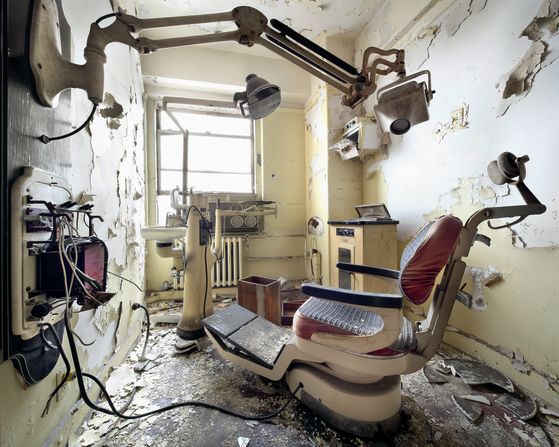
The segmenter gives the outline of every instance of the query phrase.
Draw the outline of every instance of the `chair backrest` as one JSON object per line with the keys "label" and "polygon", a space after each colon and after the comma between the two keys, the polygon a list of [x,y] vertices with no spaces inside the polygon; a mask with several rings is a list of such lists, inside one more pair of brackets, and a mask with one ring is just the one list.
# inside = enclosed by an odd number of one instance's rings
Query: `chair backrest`
{"label": "chair backrest", "polygon": [[421,228],[404,250],[401,259],[399,284],[403,295],[413,303],[417,305],[424,303],[429,297],[438,275],[450,258],[454,249],[457,245],[462,228],[462,222],[459,218],[452,216],[444,216],[438,219],[428,223]]}

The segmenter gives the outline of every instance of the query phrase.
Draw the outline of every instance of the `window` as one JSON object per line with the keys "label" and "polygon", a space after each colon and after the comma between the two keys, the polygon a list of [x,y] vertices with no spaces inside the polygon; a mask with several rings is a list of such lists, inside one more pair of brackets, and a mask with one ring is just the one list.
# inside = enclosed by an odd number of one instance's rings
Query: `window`
{"label": "window", "polygon": [[182,109],[158,110],[157,192],[158,222],[164,225],[166,212],[170,211],[169,200],[169,192],[175,188],[212,193],[229,193],[254,194],[253,137],[253,121],[227,113]]}

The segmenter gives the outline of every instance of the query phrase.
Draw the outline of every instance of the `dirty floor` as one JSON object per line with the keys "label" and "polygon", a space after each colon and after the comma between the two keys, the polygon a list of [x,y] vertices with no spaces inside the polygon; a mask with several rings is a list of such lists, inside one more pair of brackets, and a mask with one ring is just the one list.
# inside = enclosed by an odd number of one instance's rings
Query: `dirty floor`
{"label": "dirty floor", "polygon": [[[446,375],[447,383],[428,383],[423,371],[402,378],[403,394],[403,426],[393,435],[381,435],[374,439],[360,439],[337,431],[294,399],[282,414],[265,423],[248,421],[200,407],[181,408],[138,420],[123,420],[96,413],[85,423],[69,445],[82,447],[91,446],[175,447],[222,446],[236,447],[243,446],[456,446],[555,446],[559,440],[558,418],[539,414],[526,422],[494,405],[481,405],[484,413],[477,422],[470,422],[458,407],[451,396],[485,395],[491,403],[502,391],[491,386],[469,387],[458,377]],[[153,357],[159,356],[140,373],[134,371],[143,347],[143,339],[124,364],[115,369],[107,383],[108,392],[116,398],[117,407],[122,406],[135,389],[135,396],[127,412],[136,414],[184,400],[201,400],[217,404],[248,414],[267,414],[277,409],[291,396],[283,382],[271,382],[221,359],[206,338],[202,339],[197,350],[187,354],[177,355],[175,351],[175,329],[171,326],[153,328],[147,352]],[[443,346],[430,363],[434,367],[444,358],[460,358],[465,356]]]}

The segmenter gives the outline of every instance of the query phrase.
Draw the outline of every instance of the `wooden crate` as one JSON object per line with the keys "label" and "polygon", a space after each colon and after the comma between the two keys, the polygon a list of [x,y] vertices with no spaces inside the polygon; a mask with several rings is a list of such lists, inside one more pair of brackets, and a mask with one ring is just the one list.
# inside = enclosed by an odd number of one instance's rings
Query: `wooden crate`
{"label": "wooden crate", "polygon": [[281,316],[282,310],[280,294],[280,284],[279,280],[270,278],[255,276],[251,276],[239,280],[238,285],[238,303],[243,307],[255,313],[273,323],[277,325],[281,325]]}

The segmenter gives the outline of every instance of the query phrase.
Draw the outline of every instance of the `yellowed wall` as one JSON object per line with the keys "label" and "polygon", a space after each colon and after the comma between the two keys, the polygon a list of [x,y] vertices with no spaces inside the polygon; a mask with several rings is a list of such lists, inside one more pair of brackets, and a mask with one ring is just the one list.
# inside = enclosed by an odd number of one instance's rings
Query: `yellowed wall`
{"label": "yellowed wall", "polygon": [[[557,166],[555,110],[559,98],[555,80],[559,75],[559,64],[546,56],[529,89],[506,98],[503,92],[518,61],[524,60],[533,48],[547,44],[557,52],[557,45],[544,30],[540,37],[523,35],[523,31],[529,24],[544,21],[549,1],[528,0],[511,9],[507,1],[494,0],[490,2],[439,2],[408,27],[402,17],[412,19],[419,11],[403,10],[400,2],[388,2],[385,9],[392,12],[371,22],[356,41],[356,60],[365,46],[402,46],[406,49],[407,71],[412,73],[420,69],[431,69],[436,93],[430,107],[431,119],[413,129],[403,137],[393,137],[387,160],[368,161],[363,172],[364,198],[385,200],[394,218],[400,219],[399,238],[402,246],[425,221],[445,213],[452,213],[465,221],[475,210],[485,206],[518,204],[522,201],[517,191],[492,185],[486,174],[486,164],[504,150],[520,154],[529,153],[527,184],[549,209],[544,215],[531,217],[511,230],[492,231],[484,223],[479,231],[493,238],[491,247],[476,244],[466,261],[468,265],[481,267],[494,266],[505,275],[501,282],[484,290],[489,307],[483,312],[468,310],[457,303],[449,323],[468,336],[447,331],[445,340],[502,371],[518,383],[555,406],[559,405],[559,332],[556,328],[559,311],[559,288],[555,275],[559,262],[557,220],[557,178],[549,166]],[[451,112],[465,105],[469,108],[465,127],[447,130]],[[530,371],[523,373],[513,367],[515,359],[510,358],[516,350],[521,369]],[[365,109],[371,111],[374,100],[368,100]],[[425,2],[417,2],[417,8],[428,6]],[[472,280],[465,276],[469,291]],[[491,42],[491,51],[487,51],[487,42]]]}
{"label": "yellowed wall", "polygon": [[249,236],[247,240],[246,253],[245,276],[254,275],[270,277],[284,277],[288,279],[301,279],[305,278],[304,269],[305,195],[305,176],[304,121],[303,110],[282,108],[256,123],[256,144],[257,160],[260,160],[257,171],[261,188],[261,197],[265,200],[273,200],[277,203],[278,217],[268,216],[264,218],[265,236]]}
{"label": "yellowed wall", "polygon": [[323,284],[329,284],[329,256],[327,222],[329,217],[328,204],[328,131],[327,96],[325,83],[314,80],[310,83],[312,94],[305,108],[305,154],[306,176],[306,214],[307,220],[314,216],[320,218],[324,225],[324,234],[307,236],[307,243],[308,249],[314,247],[322,254],[322,280]]}
{"label": "yellowed wall", "polygon": [[[128,278],[143,286],[144,251],[138,234],[144,212],[144,165],[142,85],[137,53],[122,45],[110,45],[107,49],[105,100],[99,107],[87,129],[71,137],[73,150],[67,163],[72,167],[68,180],[75,200],[83,193],[94,195],[94,212],[106,220],[95,224],[97,235],[107,244],[109,255],[109,270]],[[10,360],[0,364],[0,445],[4,447],[54,445],[65,445],[70,433],[78,428],[89,410],[79,398],[75,379],[59,392],[60,399],[52,401],[47,415],[41,416],[49,395],[54,389],[66,369],[60,359],[53,371],[40,383],[25,388]],[[139,335],[142,315],[131,310],[132,302],[142,302],[144,297],[135,287],[109,275],[107,289],[117,294],[109,302],[98,309],[76,314],[72,321],[76,333],[86,342],[95,341],[90,347],[77,345],[83,369],[105,380],[110,368],[122,360]],[[62,1],[65,15],[71,27],[72,60],[81,62],[90,24],[99,17],[112,11],[110,1],[94,2]],[[91,104],[83,93],[72,91],[72,106],[75,113],[71,125],[77,127],[91,108]],[[119,105],[123,113],[107,118],[103,117],[103,108],[109,116]],[[133,2],[123,1],[120,5],[133,7]],[[67,334],[63,341],[68,355]],[[58,133],[65,127],[57,125],[54,129]],[[98,392],[91,390],[92,399],[96,399]],[[57,150],[54,142],[48,149]],[[118,310],[121,305],[122,312],[119,318]],[[28,27],[21,30],[22,36]]]}
{"label": "yellowed wall", "polygon": [[[304,120],[303,111],[299,109],[280,108],[271,115],[255,123],[255,168],[257,197],[277,202],[278,216],[264,216],[264,235],[250,235],[246,240],[245,251],[244,276],[253,275],[271,277],[283,277],[287,279],[301,279],[305,278],[304,265],[304,246],[305,216]],[[150,99],[148,103],[147,123],[148,147],[152,148],[147,152],[148,180],[148,209],[147,218],[150,225],[155,225],[155,137],[152,130],[152,108],[154,104]],[[168,280],[172,261],[156,256],[154,242],[147,242],[146,277],[148,290],[159,290],[163,281]]]}

